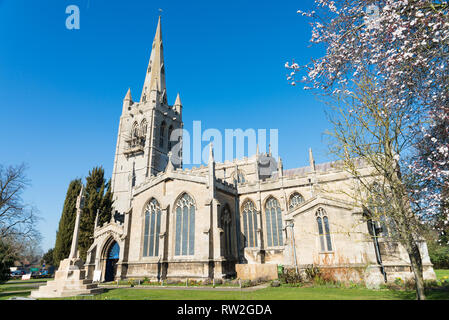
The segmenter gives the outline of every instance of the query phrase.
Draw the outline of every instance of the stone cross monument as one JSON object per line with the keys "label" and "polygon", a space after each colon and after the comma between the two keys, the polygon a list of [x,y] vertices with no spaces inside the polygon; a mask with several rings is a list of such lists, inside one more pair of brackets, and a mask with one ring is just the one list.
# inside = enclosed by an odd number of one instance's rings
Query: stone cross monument
{"label": "stone cross monument", "polygon": [[31,292],[31,297],[36,298],[52,298],[72,296],[83,294],[93,294],[100,293],[104,290],[100,288],[90,280],[85,279],[84,261],[78,257],[78,240],[80,220],[81,213],[84,206],[84,197],[83,195],[84,187],[82,187],[76,203],[76,218],[72,241],[71,250],[69,257],[61,261],[58,270],[55,274],[55,281],[49,281],[46,286],[42,286],[37,290]]}

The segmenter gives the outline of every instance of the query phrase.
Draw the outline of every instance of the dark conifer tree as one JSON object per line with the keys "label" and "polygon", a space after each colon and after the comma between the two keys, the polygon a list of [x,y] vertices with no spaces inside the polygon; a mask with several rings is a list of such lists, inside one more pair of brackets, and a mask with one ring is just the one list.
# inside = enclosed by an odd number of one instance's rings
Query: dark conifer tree
{"label": "dark conifer tree", "polygon": [[70,252],[75,221],[76,215],[76,204],[77,198],[81,189],[82,184],[81,179],[77,179],[70,182],[67,192],[61,217],[59,223],[58,232],[57,230],[55,245],[53,253],[53,257],[54,263],[57,266],[61,260],[68,258]]}
{"label": "dark conifer tree", "polygon": [[87,252],[93,241],[93,233],[95,225],[95,221],[97,210],[99,213],[99,224],[109,221],[111,216],[112,200],[112,192],[111,194],[109,183],[107,183],[104,177],[104,169],[101,167],[95,167],[89,172],[89,176],[86,178],[85,197],[85,204],[80,221],[80,229],[78,246],[81,258],[86,261]]}

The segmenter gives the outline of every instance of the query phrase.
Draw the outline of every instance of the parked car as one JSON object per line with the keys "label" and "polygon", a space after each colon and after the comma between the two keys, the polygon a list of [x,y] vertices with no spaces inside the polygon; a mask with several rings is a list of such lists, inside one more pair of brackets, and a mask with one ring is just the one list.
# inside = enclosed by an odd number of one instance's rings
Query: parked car
{"label": "parked car", "polygon": [[10,275],[12,278],[16,278],[20,277],[25,274],[25,271],[21,270],[14,270],[16,271],[12,271]]}
{"label": "parked car", "polygon": [[48,271],[50,270],[43,269],[41,270],[40,271],[40,277],[45,278],[51,277],[52,276],[51,272]]}

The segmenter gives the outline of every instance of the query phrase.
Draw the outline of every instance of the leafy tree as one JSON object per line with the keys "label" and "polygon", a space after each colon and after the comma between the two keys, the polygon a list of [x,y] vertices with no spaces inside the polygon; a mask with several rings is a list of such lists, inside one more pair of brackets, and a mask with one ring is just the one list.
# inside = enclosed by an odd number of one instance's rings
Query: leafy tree
{"label": "leafy tree", "polygon": [[423,130],[421,140],[417,146],[418,156],[413,165],[414,172],[419,176],[422,182],[421,187],[416,195],[417,200],[424,200],[424,204],[419,204],[429,211],[433,212],[432,218],[430,222],[439,235],[437,242],[445,248],[449,243],[449,146],[449,105],[442,107],[442,115],[437,117],[432,117],[429,128]]}
{"label": "leafy tree", "polygon": [[55,266],[59,265],[60,261],[69,257],[70,252],[72,240],[75,221],[76,215],[76,201],[78,196],[81,189],[82,184],[81,179],[77,179],[70,182],[69,186],[67,191],[63,209],[59,223],[58,232],[57,230],[55,245],[53,252],[53,261]]}
{"label": "leafy tree", "polygon": [[9,279],[10,271],[10,267],[14,266],[14,261],[16,257],[15,252],[15,251],[11,245],[6,241],[0,240],[0,283],[2,283],[8,280]]}
{"label": "leafy tree", "polygon": [[37,210],[24,203],[21,196],[28,183],[25,173],[26,167],[23,163],[22,165],[5,167],[0,164],[0,239],[4,241],[7,239],[11,243],[16,244],[11,247],[19,252],[24,249],[26,245],[32,242],[39,243],[41,236],[37,229],[37,224],[38,218]]}
{"label": "leafy tree", "polygon": [[[291,71],[288,79],[294,86],[299,76],[307,85],[306,89],[314,89],[325,97],[333,107],[332,111],[334,128],[331,134],[333,139],[332,151],[343,160],[343,166],[354,175],[361,188],[359,202],[367,206],[374,199],[374,207],[383,207],[383,213],[392,219],[397,228],[397,240],[402,242],[409,255],[417,286],[417,299],[425,299],[422,272],[422,263],[419,250],[420,224],[418,220],[425,221],[433,219],[440,211],[434,209],[442,206],[441,188],[429,188],[425,178],[447,181],[449,171],[445,166],[448,161],[440,161],[439,155],[448,158],[448,142],[431,136],[431,154],[438,156],[429,158],[430,167],[414,160],[414,149],[419,143],[422,133],[433,135],[427,124],[447,118],[449,95],[449,66],[447,53],[449,49],[449,2],[433,0],[315,0],[314,11],[300,13],[312,18],[312,35],[311,42],[324,46],[325,54],[301,69],[296,63],[286,65]],[[378,188],[372,190],[356,163],[357,158],[374,170],[370,174],[380,178]],[[375,192],[370,198],[366,195]]]}
{"label": "leafy tree", "polygon": [[79,241],[78,245],[81,259],[85,260],[87,255],[87,251],[92,243],[93,241],[93,234],[97,212],[99,215],[99,223],[103,223],[110,220],[112,207],[112,193],[110,189],[110,183],[107,182],[104,177],[104,169],[101,167],[95,167],[89,172],[89,176],[86,178],[85,197],[85,205],[80,220],[80,226]]}
{"label": "leafy tree", "polygon": [[434,268],[437,269],[449,269],[449,245],[437,243],[436,241],[434,242],[430,241],[429,240],[428,245],[429,256]]}

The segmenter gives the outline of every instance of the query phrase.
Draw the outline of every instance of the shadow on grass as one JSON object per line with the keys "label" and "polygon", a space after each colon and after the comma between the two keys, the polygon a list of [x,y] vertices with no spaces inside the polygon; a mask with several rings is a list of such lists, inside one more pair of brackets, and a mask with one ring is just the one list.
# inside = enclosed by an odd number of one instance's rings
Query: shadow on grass
{"label": "shadow on grass", "polygon": [[[427,301],[428,300],[449,300],[449,289],[447,288],[434,288],[430,289],[425,289],[425,293]],[[390,290],[392,296],[399,299],[404,300],[416,300],[416,291],[408,291],[394,290]]]}
{"label": "shadow on grass", "polygon": [[17,291],[16,293],[10,292],[0,292],[0,300],[6,300],[12,297],[22,297],[29,296],[31,293],[31,291],[25,291],[18,293]]}

